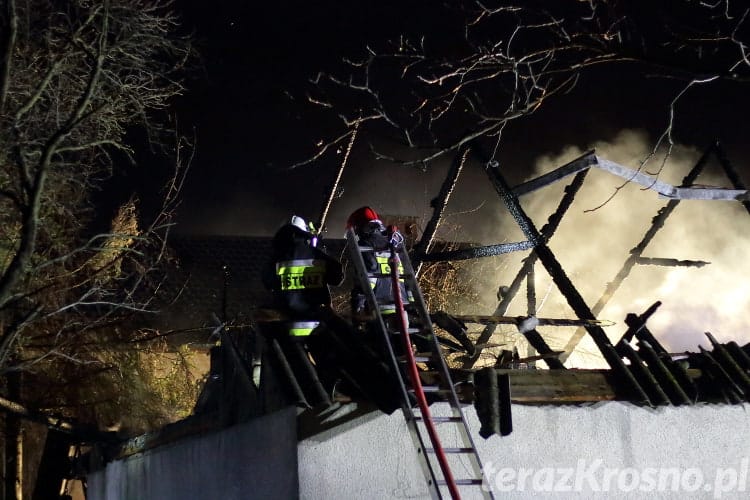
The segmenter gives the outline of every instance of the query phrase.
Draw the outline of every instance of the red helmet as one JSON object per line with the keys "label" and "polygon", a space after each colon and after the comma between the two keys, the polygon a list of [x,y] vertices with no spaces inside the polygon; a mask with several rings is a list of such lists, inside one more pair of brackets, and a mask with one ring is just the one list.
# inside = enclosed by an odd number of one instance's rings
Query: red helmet
{"label": "red helmet", "polygon": [[346,225],[346,229],[354,228],[356,229],[362,227],[369,222],[375,220],[379,222],[381,221],[377,213],[371,208],[367,206],[364,206],[352,212],[347,221]]}

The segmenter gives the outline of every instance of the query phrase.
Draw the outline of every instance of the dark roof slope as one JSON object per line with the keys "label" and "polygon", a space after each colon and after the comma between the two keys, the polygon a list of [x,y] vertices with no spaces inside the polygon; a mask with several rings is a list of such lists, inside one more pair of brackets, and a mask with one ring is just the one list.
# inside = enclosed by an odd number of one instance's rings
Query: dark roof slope
{"label": "dark roof slope", "polygon": [[[168,309],[161,322],[170,328],[187,328],[212,324],[212,314],[221,319],[243,321],[251,309],[269,304],[270,296],[261,281],[261,270],[271,256],[272,237],[232,236],[198,236],[180,235],[170,238],[170,246],[176,259],[176,264],[170,275],[170,288],[179,292],[179,297]],[[327,240],[321,243],[321,247],[334,257],[339,259],[344,248],[345,240]]]}

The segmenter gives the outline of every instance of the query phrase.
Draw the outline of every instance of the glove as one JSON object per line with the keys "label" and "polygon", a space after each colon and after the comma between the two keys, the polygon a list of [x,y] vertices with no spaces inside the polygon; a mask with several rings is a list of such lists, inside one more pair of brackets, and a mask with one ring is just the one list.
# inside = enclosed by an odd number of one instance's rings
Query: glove
{"label": "glove", "polygon": [[404,241],[404,237],[399,231],[397,226],[393,225],[389,225],[387,228],[387,233],[389,237],[389,243],[398,249],[402,245]]}

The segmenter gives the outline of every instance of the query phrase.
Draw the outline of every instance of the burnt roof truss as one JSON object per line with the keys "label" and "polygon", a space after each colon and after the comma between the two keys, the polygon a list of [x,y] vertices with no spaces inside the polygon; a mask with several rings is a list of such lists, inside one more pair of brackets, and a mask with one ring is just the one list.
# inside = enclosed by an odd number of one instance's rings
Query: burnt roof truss
{"label": "burnt roof truss", "polygon": [[[512,188],[507,184],[496,162],[483,154],[478,144],[474,143],[460,150],[442,188],[440,197],[435,199],[433,216],[427,227],[432,230],[415,247],[415,262],[470,259],[521,250],[533,249],[508,287],[503,287],[493,316],[503,316],[525,280],[528,315],[533,316],[536,311],[536,294],[533,281],[535,262],[540,261],[578,318],[583,321],[566,345],[559,359],[548,355],[553,352],[535,328],[518,328],[531,344],[551,368],[564,368],[563,363],[586,333],[590,335],[607,362],[618,376],[632,389],[631,398],[645,402],[683,404],[695,398],[694,389],[685,385],[684,376],[672,365],[657,371],[666,389],[654,388],[653,373],[646,374],[638,368],[642,366],[642,358],[648,358],[658,367],[651,354],[655,347],[648,341],[639,341],[640,348],[637,352],[624,340],[614,346],[595,319],[636,265],[703,267],[708,261],[644,257],[643,252],[682,199],[740,201],[750,214],[750,195],[718,143],[711,144],[679,186],[674,186],[638,170],[631,169],[600,157],[591,151],[548,173]],[[658,211],[640,242],[632,250],[613,280],[608,282],[602,295],[592,308],[588,306],[547,244],[554,233],[584,182],[587,171],[592,168],[597,168],[657,192],[659,196],[669,201]],[[469,154],[480,161],[493,186],[527,239],[523,241],[429,254],[429,250],[449,197],[458,178],[457,165],[463,166]],[[567,186],[558,206],[540,232],[519,204],[519,197],[569,177],[574,176],[573,181]],[[697,186],[695,181],[713,154],[731,183],[732,188]],[[495,331],[497,325],[489,322],[478,337],[476,353],[464,361],[464,368],[472,368]],[[623,362],[623,357],[629,361],[629,366]],[[663,348],[657,344],[656,353]],[[677,385],[671,381],[677,376]],[[645,328],[645,318],[641,329]]]}

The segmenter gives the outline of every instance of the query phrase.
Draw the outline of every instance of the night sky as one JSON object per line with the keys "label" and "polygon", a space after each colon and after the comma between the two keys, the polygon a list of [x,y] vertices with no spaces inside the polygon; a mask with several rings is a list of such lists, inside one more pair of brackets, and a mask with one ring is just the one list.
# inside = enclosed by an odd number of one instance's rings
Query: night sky
{"label": "night sky", "polygon": [[[196,124],[197,154],[186,187],[178,231],[192,233],[269,234],[292,212],[315,219],[320,211],[341,157],[330,155],[313,164],[293,170],[287,167],[310,153],[315,142],[330,135],[329,123],[311,111],[304,98],[309,78],[320,70],[336,69],[343,56],[358,54],[365,45],[395,38],[402,32],[450,32],[451,20],[432,17],[428,2],[415,1],[305,2],[296,0],[274,4],[232,0],[217,3],[183,0],[185,24],[195,30],[205,69],[191,82],[189,92],[178,108],[182,124]],[[646,81],[629,66],[604,68],[587,73],[573,92],[549,101],[535,115],[516,122],[506,129],[500,158],[512,183],[523,181],[537,157],[556,154],[571,144],[582,148],[595,140],[610,140],[624,129],[644,129],[653,141],[666,124],[668,103],[682,83],[657,79]],[[702,149],[715,139],[720,139],[737,166],[749,155],[741,124],[750,109],[739,84],[725,84],[720,91],[695,89],[678,109],[681,115],[675,135],[680,142]],[[333,204],[332,224],[343,219],[345,210],[364,204],[380,205],[385,211],[410,210],[410,205],[396,204],[392,207],[382,193],[368,193],[363,187],[355,188],[356,178],[365,178],[376,167],[394,168],[366,160],[367,138],[357,143],[344,180],[344,196]],[[435,196],[428,192],[444,174],[436,172],[410,192],[398,194],[402,198]],[[419,175],[395,173],[394,183],[420,183]],[[377,190],[390,189],[387,183],[378,185]]]}
{"label": "night sky", "polygon": [[[232,0],[216,5],[198,1],[184,1],[186,22],[194,26],[206,71],[192,82],[190,93],[182,104],[184,119],[196,123],[198,135],[198,153],[186,191],[186,202],[181,219],[183,231],[248,233],[259,229],[269,231],[294,211],[320,212],[327,187],[333,180],[337,160],[320,163],[291,172],[287,167],[309,155],[315,141],[327,135],[325,124],[304,113],[311,108],[305,104],[304,93],[308,81],[318,70],[336,68],[344,55],[358,53],[367,40],[391,38],[405,26],[414,26],[419,21],[415,10],[397,9],[403,2],[305,2],[296,0],[278,5]],[[274,211],[273,221],[256,221],[256,209],[268,216],[268,207]]]}

